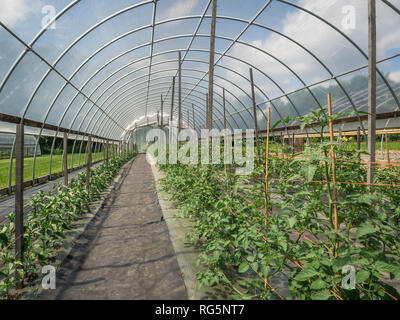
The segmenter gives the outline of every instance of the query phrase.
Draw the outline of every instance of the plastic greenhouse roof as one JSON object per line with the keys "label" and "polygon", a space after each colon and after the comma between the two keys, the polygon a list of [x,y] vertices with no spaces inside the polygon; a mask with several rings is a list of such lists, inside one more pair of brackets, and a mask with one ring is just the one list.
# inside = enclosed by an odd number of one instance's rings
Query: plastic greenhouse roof
{"label": "plastic greenhouse roof", "polygon": [[[177,75],[179,50],[182,54],[182,115],[184,123],[197,128],[205,127],[205,97],[208,90],[208,73],[211,15],[211,0],[160,0],[156,1],[114,0],[48,0],[45,5],[41,0],[0,0],[0,112],[65,128],[120,140],[135,125],[155,121],[163,98],[165,122],[170,113],[172,77]],[[253,68],[258,112],[257,116],[259,128],[266,128],[266,107],[271,106],[272,123],[287,116],[293,117],[326,106],[326,92],[332,93],[334,110],[367,110],[368,16],[367,0],[287,0],[218,0],[215,53],[215,69],[213,115],[213,127],[222,128],[222,87],[226,90],[228,127],[233,128],[254,128],[250,90],[249,68]],[[400,0],[377,0],[377,113],[400,110]],[[391,121],[384,121],[378,126],[389,126]]]}

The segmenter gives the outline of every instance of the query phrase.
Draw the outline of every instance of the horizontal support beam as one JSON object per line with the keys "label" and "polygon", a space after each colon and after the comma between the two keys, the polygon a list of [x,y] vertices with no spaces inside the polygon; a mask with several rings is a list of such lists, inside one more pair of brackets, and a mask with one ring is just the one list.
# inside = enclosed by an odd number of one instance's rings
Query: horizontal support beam
{"label": "horizontal support beam", "polygon": [[[25,125],[30,127],[41,128],[49,130],[63,132],[75,135],[86,136],[90,134],[82,132],[59,127],[55,125],[46,124],[38,121],[28,119],[24,118],[22,123]],[[19,117],[2,113],[0,113],[0,121],[17,124],[21,123],[21,117]],[[101,137],[96,135],[92,135],[93,138],[104,140],[105,139],[111,141],[118,142],[119,140],[104,138],[106,137]]]}

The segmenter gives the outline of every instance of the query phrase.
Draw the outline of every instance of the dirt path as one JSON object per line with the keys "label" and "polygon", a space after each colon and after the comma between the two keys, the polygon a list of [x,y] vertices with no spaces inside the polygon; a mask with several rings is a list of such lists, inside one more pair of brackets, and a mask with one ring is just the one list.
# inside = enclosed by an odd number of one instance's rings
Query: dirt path
{"label": "dirt path", "polygon": [[144,155],[139,155],[126,170],[120,183],[111,194],[104,207],[93,220],[85,231],[75,244],[70,254],[57,272],[57,290],[46,290],[39,298],[44,299],[187,299],[187,294],[175,254],[170,240],[167,226],[163,219],[154,186],[152,173]]}

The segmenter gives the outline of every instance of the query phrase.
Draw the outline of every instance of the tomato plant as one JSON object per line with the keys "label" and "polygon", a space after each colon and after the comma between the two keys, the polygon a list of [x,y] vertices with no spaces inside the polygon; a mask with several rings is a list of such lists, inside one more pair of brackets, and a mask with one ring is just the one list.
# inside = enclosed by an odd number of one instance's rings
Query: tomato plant
{"label": "tomato plant", "polygon": [[[308,144],[302,152],[287,154],[284,158],[274,157],[269,160],[269,189],[268,198],[269,210],[266,229],[264,212],[265,196],[265,159],[259,159],[253,173],[247,177],[235,175],[233,170],[220,165],[158,165],[167,175],[162,181],[163,186],[179,204],[181,216],[193,219],[195,223],[189,239],[201,248],[199,262],[207,268],[198,274],[200,285],[212,286],[221,282],[231,287],[236,298],[269,299],[275,290],[267,285],[268,279],[281,271],[289,276],[288,287],[291,299],[387,299],[400,298],[399,294],[394,287],[388,285],[387,279],[400,279],[399,212],[400,188],[385,186],[367,186],[366,181],[366,165],[360,159],[360,153],[344,141],[331,142],[323,136],[330,121],[346,115],[340,114],[326,118],[320,110],[295,119],[303,128],[308,127],[319,136],[318,143]],[[385,168],[377,168],[374,183],[379,184],[400,184],[400,171],[397,167]],[[356,276],[354,288],[347,289],[342,286],[343,272],[345,266],[353,266]],[[241,279],[235,283],[228,276],[228,271],[233,265]],[[333,161],[331,157],[331,147],[336,153],[336,184],[333,183]],[[338,227],[335,227],[335,209],[337,209]]]}

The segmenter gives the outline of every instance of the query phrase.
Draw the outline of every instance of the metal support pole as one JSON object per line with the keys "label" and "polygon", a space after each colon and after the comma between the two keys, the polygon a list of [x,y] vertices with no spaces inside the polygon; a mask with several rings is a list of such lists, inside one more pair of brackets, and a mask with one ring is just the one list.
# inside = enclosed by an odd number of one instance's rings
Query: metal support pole
{"label": "metal support pole", "polygon": [[194,105],[192,102],[192,112],[193,126],[194,131],[196,128],[195,118],[194,113]]}
{"label": "metal support pole", "polygon": [[223,88],[222,98],[223,100],[223,120],[224,128],[226,131],[226,110],[225,95],[225,88]]}
{"label": "metal support pole", "polygon": [[163,104],[164,104],[163,100],[163,96],[161,94],[161,129],[163,126]]}
{"label": "metal support pole", "polygon": [[109,143],[110,142],[106,141],[106,151],[105,156],[106,170],[108,170],[109,158]]}
{"label": "metal support pole", "polygon": [[375,155],[376,151],[376,0],[368,0],[368,48],[369,52],[368,61],[368,146],[369,158],[367,174],[367,183],[373,183],[375,164],[376,159]]}
{"label": "metal support pole", "polygon": [[91,135],[88,136],[87,151],[87,156],[86,175],[86,187],[88,191],[90,187],[90,172],[92,156],[92,151],[91,153],[92,145],[92,139]]}
{"label": "metal support pole", "polygon": [[175,77],[173,77],[172,83],[171,100],[170,118],[170,120],[171,124],[173,120],[174,99],[175,91]]}
{"label": "metal support pole", "polygon": [[[24,124],[18,124],[16,129],[15,152],[16,163],[15,166],[15,240],[15,255],[17,260],[22,262],[23,258],[23,193],[23,178],[24,156]],[[16,267],[15,276],[18,288],[21,288],[23,284],[23,277],[21,280],[18,272]]]}
{"label": "metal support pole", "polygon": [[182,127],[182,109],[181,111],[182,103],[182,95],[181,88],[182,90],[181,63],[182,63],[181,59],[181,53],[179,50],[178,55],[179,62],[178,71],[178,113],[178,131],[179,133]]}
{"label": "metal support pole", "polygon": [[208,95],[208,107],[209,111],[207,129],[211,130],[212,126],[213,101],[213,93],[214,75],[215,53],[215,40],[216,26],[217,4],[217,0],[213,0],[212,7],[211,29],[210,36],[210,44],[209,67],[209,72]]}
{"label": "metal support pole", "polygon": [[388,134],[385,134],[385,138],[386,152],[386,159],[388,163],[389,165],[390,163],[390,153],[388,143]]}
{"label": "metal support pole", "polygon": [[206,128],[209,129],[209,106],[208,93],[206,93]]}
{"label": "metal support pole", "polygon": [[265,213],[264,211],[265,217],[264,226],[266,232],[268,229],[268,217],[269,213],[268,204],[268,186],[269,162],[269,145],[270,125],[270,108],[268,108],[267,115],[267,126],[266,147],[266,160],[265,171],[266,169],[265,178]]}
{"label": "metal support pole", "polygon": [[254,125],[255,133],[256,145],[258,160],[260,160],[260,154],[258,130],[257,111],[255,95],[254,84],[253,72],[252,68],[249,69],[250,73],[250,76],[251,90],[253,106],[253,111]]}
{"label": "metal support pole", "polygon": [[340,144],[342,141],[342,128],[339,128],[338,137],[337,142]]}
{"label": "metal support pole", "polygon": [[63,144],[63,159],[64,177],[64,186],[68,186],[68,137],[67,133],[64,133]]}
{"label": "metal support pole", "polygon": [[361,149],[361,140],[360,127],[358,127],[357,130],[357,150],[360,151]]}

